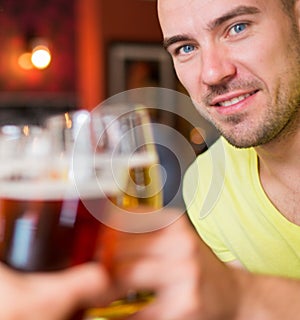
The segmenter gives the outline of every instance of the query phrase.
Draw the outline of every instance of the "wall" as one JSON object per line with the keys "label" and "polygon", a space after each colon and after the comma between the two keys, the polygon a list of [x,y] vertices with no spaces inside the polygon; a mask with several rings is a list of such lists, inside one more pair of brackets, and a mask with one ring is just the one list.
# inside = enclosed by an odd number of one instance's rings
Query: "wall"
{"label": "wall", "polygon": [[161,40],[161,33],[157,17],[156,8],[156,1],[134,0],[111,0],[107,1],[103,1],[102,10],[103,8],[103,30],[104,40],[107,42],[125,40],[123,41],[160,42]]}
{"label": "wall", "polygon": [[[31,117],[32,110],[44,108],[52,111],[55,107],[64,108],[84,108],[91,109],[107,97],[107,64],[110,46],[115,42],[160,43],[161,39],[161,34],[156,12],[156,1],[138,0],[50,0],[46,2],[42,0],[26,0],[22,1],[10,0],[1,0],[0,5],[0,41],[1,45],[0,56],[0,104],[2,115],[4,115],[4,109],[17,109],[16,114],[20,114],[20,108],[28,109]],[[17,64],[17,57],[28,48],[29,37],[42,36],[48,38],[53,52],[53,59],[50,66],[44,70],[22,70]],[[40,115],[40,110],[35,113]]]}
{"label": "wall", "polygon": [[[12,0],[0,0],[0,41],[1,45],[0,54],[0,124],[15,123],[39,123],[45,115],[59,112],[72,110],[77,107],[77,80],[75,32],[74,7],[75,0],[51,0],[47,1],[35,0],[26,0],[22,1]],[[40,37],[47,39],[52,55],[52,61],[49,67],[43,70],[21,68],[18,62],[19,57],[24,53],[32,50],[32,41]]]}
{"label": "wall", "polygon": [[162,36],[157,18],[156,7],[156,1],[134,0],[79,0],[77,4],[77,19],[79,27],[77,36],[78,52],[78,65],[80,69],[78,80],[78,84],[81,100],[81,105],[88,109],[95,107],[100,102],[107,98],[107,85],[108,81],[107,74],[107,65],[110,46],[116,42],[157,43],[161,43]]}
{"label": "wall", "polygon": [[[15,1],[7,0],[2,0],[0,7],[0,41],[1,45],[0,58],[0,93],[18,92],[18,95],[12,95],[11,104],[18,104],[17,97],[25,97],[24,93],[32,93],[31,98],[34,99],[34,93],[48,92],[50,97],[50,93],[69,93],[74,94],[76,87],[76,79],[74,27],[74,1],[58,0],[53,0],[46,2],[42,2],[38,0]],[[22,69],[18,63],[18,59],[22,53],[31,50],[32,41],[40,37],[47,39],[53,58],[49,67],[45,70],[29,69]]]}

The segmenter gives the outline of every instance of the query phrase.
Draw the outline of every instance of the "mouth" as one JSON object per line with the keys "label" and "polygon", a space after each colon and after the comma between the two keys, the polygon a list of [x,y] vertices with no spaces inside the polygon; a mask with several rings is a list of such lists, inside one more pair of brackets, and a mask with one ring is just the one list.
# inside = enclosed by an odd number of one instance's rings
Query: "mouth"
{"label": "mouth", "polygon": [[227,96],[229,97],[220,97],[216,99],[213,102],[212,106],[221,107],[229,107],[237,104],[245,100],[259,91],[257,90],[247,93],[233,96],[234,97]]}

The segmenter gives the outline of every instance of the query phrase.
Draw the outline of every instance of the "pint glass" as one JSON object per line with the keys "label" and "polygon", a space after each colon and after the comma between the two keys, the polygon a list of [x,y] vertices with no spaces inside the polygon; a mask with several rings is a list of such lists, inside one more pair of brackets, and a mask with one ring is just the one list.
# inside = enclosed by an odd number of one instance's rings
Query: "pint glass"
{"label": "pint glass", "polygon": [[[118,186],[122,185],[117,173],[112,176],[105,160],[98,163],[97,177],[91,161],[90,114],[84,110],[48,118],[44,127],[28,126],[3,126],[0,130],[0,221],[1,228],[0,247],[0,260],[11,267],[24,272],[45,271],[51,271],[58,270],[89,261],[93,260],[99,248],[98,238],[103,224],[90,213],[90,206],[96,212],[100,214],[105,211],[107,196],[116,197]],[[79,170],[75,173],[73,164],[75,140],[78,148],[76,158],[80,165]],[[119,162],[117,172],[126,172]],[[101,179],[101,188],[97,180]],[[79,194],[78,189],[85,191]],[[113,182],[118,180],[118,185]]]}
{"label": "pint glass", "polygon": [[[120,215],[112,213],[109,217],[104,217],[104,223],[112,228],[122,232],[130,232],[138,227],[138,218],[142,213],[146,214],[161,208],[163,203],[163,199],[161,175],[159,163],[152,131],[152,126],[147,108],[139,105],[113,104],[106,104],[95,110],[91,113],[92,139],[94,143],[96,159],[102,153],[103,149],[110,152],[111,164],[120,158],[126,161],[127,173],[126,184],[120,188],[120,192],[109,198],[110,202],[114,204],[119,209]],[[153,294],[149,292],[136,292],[131,290],[126,297],[114,302],[105,308],[94,308],[87,311],[86,315],[87,319],[103,319],[120,318],[125,317],[137,311],[153,300]]]}
{"label": "pint glass", "polygon": [[141,206],[146,206],[154,210],[160,208],[163,203],[161,174],[158,157],[153,136],[152,127],[149,114],[145,107],[138,105],[123,105],[104,105],[100,108],[95,110],[91,115],[92,131],[97,140],[96,143],[98,150],[95,154],[101,154],[103,146],[106,150],[110,150],[112,162],[120,157],[127,160],[128,174],[126,181],[126,186],[122,192],[118,194],[114,200],[118,206],[126,210],[130,211]]}

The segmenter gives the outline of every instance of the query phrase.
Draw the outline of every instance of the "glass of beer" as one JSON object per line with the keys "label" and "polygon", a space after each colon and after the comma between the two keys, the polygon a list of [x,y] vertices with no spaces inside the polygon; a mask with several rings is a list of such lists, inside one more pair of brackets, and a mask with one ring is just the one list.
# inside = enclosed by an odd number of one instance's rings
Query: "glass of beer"
{"label": "glass of beer", "polygon": [[[125,185],[119,188],[122,191],[109,198],[110,202],[110,206],[114,207],[109,214],[101,217],[104,224],[113,229],[123,232],[139,232],[138,227],[139,223],[138,218],[150,212],[155,211],[161,208],[163,204],[163,198],[161,174],[157,153],[153,136],[152,127],[149,114],[145,107],[138,105],[114,104],[104,104],[93,110],[91,116],[92,138],[94,149],[95,162],[99,161],[103,152],[109,150],[111,164],[116,163],[117,165],[119,159],[126,163],[127,173]],[[86,315],[86,319],[108,319],[125,317],[136,312],[153,300],[153,293],[149,292],[140,292],[130,291],[126,297],[122,298],[108,306],[103,308],[94,308],[87,311]]]}
{"label": "glass of beer", "polygon": [[[43,127],[11,125],[0,127],[0,224],[1,228],[0,245],[0,260],[9,266],[23,272],[48,271],[55,271],[95,259],[99,244],[98,240],[103,224],[90,213],[90,207],[97,214],[104,212],[107,200],[107,196],[116,197],[119,188],[122,184],[119,174],[126,171],[119,162],[113,176],[107,165],[107,161],[98,161],[97,177],[91,159],[92,144],[90,134],[90,114],[85,110],[76,112],[50,117]],[[80,310],[80,315],[76,316],[77,320],[83,316]],[[78,160],[74,169],[74,157]],[[75,144],[78,150],[74,156]],[[101,154],[105,159],[106,150]]]}
{"label": "glass of beer", "polygon": [[111,163],[113,163],[121,157],[123,161],[127,161],[127,166],[129,170],[128,174],[126,187],[120,195],[114,200],[118,206],[130,211],[141,206],[148,206],[154,209],[161,208],[163,202],[162,195],[162,185],[159,162],[152,130],[153,130],[149,114],[146,108],[141,105],[111,104],[113,105],[104,105],[99,108],[94,110],[91,115],[92,136],[93,144],[95,147],[94,153],[96,157],[102,154],[103,150],[106,154],[109,150]]}

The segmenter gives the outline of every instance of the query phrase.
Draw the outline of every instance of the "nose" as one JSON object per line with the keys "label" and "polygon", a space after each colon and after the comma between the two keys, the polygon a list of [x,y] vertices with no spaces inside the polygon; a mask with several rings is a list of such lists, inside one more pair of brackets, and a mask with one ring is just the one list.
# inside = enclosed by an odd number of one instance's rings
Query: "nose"
{"label": "nose", "polygon": [[236,73],[236,67],[233,62],[225,48],[223,48],[220,46],[211,46],[208,48],[203,49],[202,54],[202,66],[201,79],[203,83],[210,86],[217,85],[224,83],[233,77]]}

